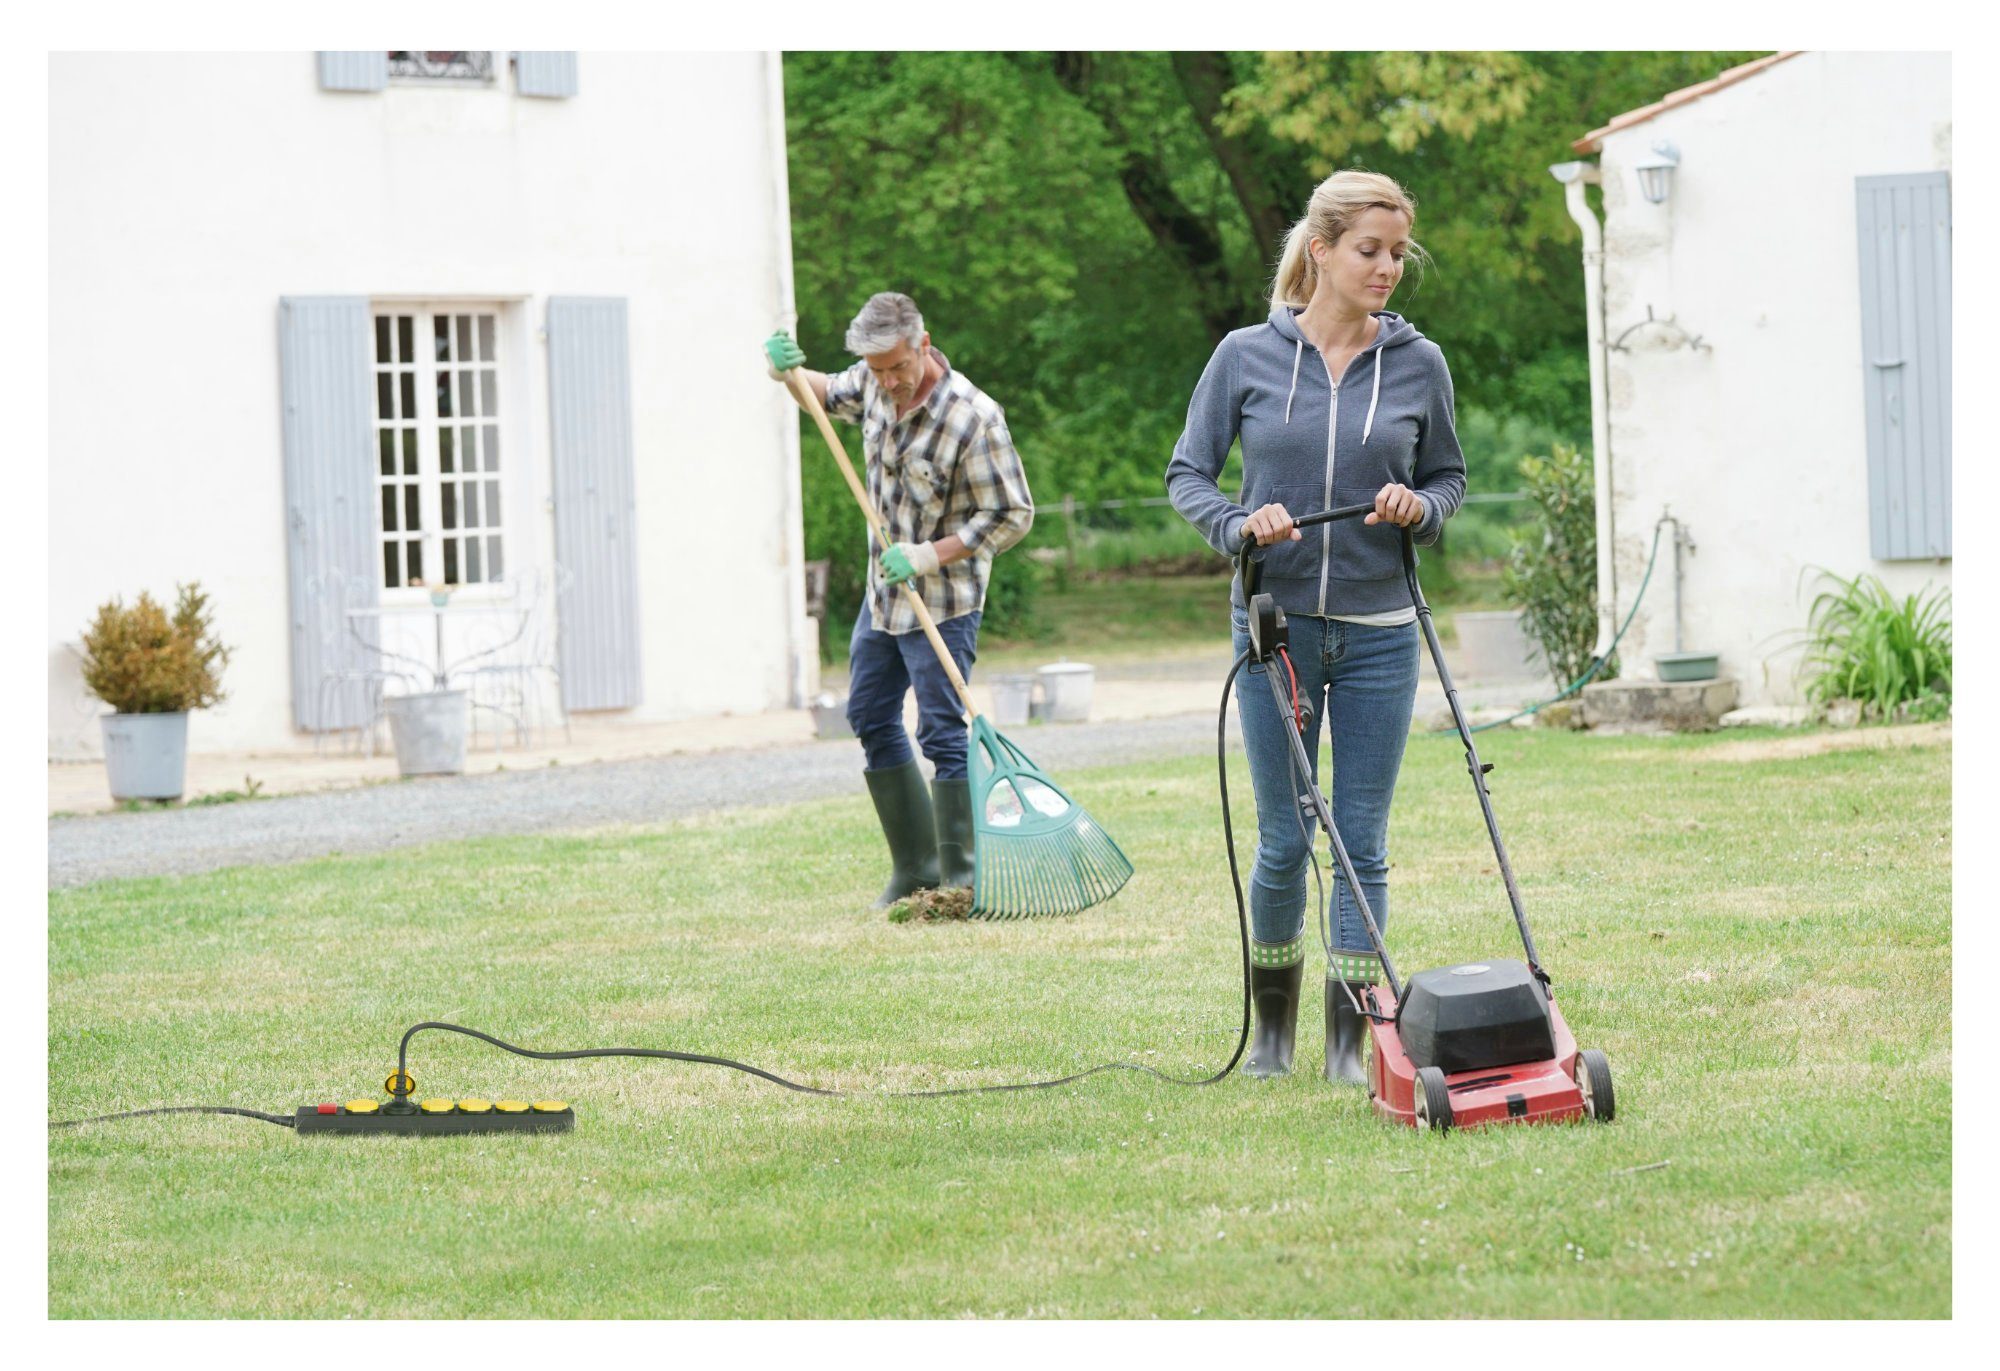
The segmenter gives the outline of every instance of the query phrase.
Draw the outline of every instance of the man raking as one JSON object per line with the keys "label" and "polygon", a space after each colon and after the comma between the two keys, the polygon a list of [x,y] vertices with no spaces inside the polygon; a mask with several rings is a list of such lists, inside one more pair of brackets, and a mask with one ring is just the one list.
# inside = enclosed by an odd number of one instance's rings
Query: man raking
{"label": "man raking", "polygon": [[[960,373],[933,345],[915,303],[906,295],[886,291],[871,297],[846,331],[846,348],[862,360],[832,376],[804,369],[804,352],[782,331],[764,344],[774,380],[797,368],[828,414],[862,429],[868,494],[889,530],[887,547],[871,533],[867,585],[850,643],[849,721],[865,752],[864,776],[889,849],[893,869],[875,908],[887,906],[919,889],[973,885],[974,832],[967,776],[967,730],[962,705],[905,598],[895,590],[907,582],[919,593],[962,676],[970,677],[992,558],[1020,541],[1033,522],[1032,496],[1001,407]],[[928,791],[902,722],[904,696],[914,688],[918,704],[917,743],[935,770]]]}

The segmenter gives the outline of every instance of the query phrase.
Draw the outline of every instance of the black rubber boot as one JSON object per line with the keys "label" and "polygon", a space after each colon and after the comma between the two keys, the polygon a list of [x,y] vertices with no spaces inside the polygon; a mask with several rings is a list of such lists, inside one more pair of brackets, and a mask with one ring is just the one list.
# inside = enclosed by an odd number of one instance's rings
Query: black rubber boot
{"label": "black rubber boot", "polygon": [[934,780],[930,789],[934,806],[940,888],[970,887],[974,886],[974,830],[968,779],[963,777],[950,780]]}
{"label": "black rubber boot", "polygon": [[1303,959],[1282,967],[1251,965],[1251,997],[1257,1016],[1250,1055],[1243,1068],[1243,1075],[1256,1078],[1290,1075],[1295,1053],[1296,1023],[1303,964]]}
{"label": "black rubber boot", "polygon": [[1354,1001],[1360,1001],[1368,987],[1366,983],[1345,983],[1330,975],[1325,981],[1325,1008],[1326,1046],[1324,1076],[1329,1083],[1366,1085],[1367,1077],[1362,1055],[1362,1042],[1367,1029],[1367,1021],[1356,1009]]}
{"label": "black rubber boot", "polygon": [[863,773],[891,854],[892,870],[889,881],[873,908],[885,908],[918,889],[936,888],[939,881],[937,842],[930,793],[915,759],[900,766]]}

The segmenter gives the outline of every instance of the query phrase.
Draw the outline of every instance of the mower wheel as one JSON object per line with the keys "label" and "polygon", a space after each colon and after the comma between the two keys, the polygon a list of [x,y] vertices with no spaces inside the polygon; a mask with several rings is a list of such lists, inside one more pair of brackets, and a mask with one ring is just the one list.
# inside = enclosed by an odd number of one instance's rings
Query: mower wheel
{"label": "mower wheel", "polygon": [[1418,1127],[1441,1132],[1448,1130],[1453,1126],[1453,1116],[1445,1075],[1440,1068],[1426,1067],[1418,1070],[1415,1081],[1414,1100],[1416,1122]]}
{"label": "mower wheel", "polygon": [[1584,1049],[1577,1054],[1574,1072],[1575,1081],[1582,1095],[1586,1114],[1600,1122],[1611,1122],[1615,1114],[1615,1097],[1611,1073],[1605,1053],[1596,1049]]}

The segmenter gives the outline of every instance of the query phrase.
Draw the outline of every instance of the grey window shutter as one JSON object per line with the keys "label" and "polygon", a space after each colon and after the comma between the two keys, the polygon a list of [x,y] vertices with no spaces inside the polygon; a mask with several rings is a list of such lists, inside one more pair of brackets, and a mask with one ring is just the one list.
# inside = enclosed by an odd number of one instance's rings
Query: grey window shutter
{"label": "grey window shutter", "polygon": [[551,297],[547,314],[556,553],[568,576],[557,607],[558,653],[564,707],[571,711],[633,707],[641,701],[633,439],[626,300],[617,298]]}
{"label": "grey window shutter", "polygon": [[281,394],[294,722],[305,731],[355,727],[367,721],[366,692],[328,684],[342,672],[365,670],[375,665],[365,647],[348,630],[344,611],[377,603],[379,543],[376,524],[369,304],[362,297],[287,297],[280,301]]}
{"label": "grey window shutter", "polygon": [[378,52],[352,51],[321,51],[316,53],[320,87],[327,90],[371,92],[385,90],[388,73],[388,56],[386,50]]}
{"label": "grey window shutter", "polygon": [[1951,213],[1948,172],[1856,177],[1871,546],[1877,560],[1951,557]]}
{"label": "grey window shutter", "polygon": [[577,54],[573,52],[516,52],[515,57],[517,94],[527,96],[563,98],[575,96],[578,92]]}

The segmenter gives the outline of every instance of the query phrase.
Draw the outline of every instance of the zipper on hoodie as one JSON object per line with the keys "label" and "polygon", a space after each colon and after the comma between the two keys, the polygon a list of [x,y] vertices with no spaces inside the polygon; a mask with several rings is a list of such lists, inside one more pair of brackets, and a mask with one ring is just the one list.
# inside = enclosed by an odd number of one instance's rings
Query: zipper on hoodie
{"label": "zipper on hoodie", "polygon": [[[1339,382],[1332,376],[1330,365],[1316,347],[1316,354],[1321,356],[1323,369],[1328,377],[1331,389],[1327,436],[1323,509],[1332,509],[1336,455],[1336,444]],[[1322,561],[1317,613],[1323,617],[1326,613],[1326,602],[1330,564],[1330,540],[1332,524],[1322,524]]]}

